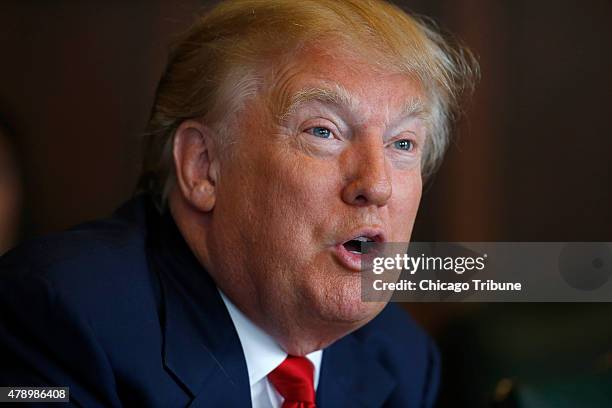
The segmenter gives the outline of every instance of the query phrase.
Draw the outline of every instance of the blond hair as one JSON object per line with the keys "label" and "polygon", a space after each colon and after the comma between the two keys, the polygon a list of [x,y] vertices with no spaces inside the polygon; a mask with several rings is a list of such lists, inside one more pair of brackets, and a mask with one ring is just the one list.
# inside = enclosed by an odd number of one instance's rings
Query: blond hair
{"label": "blond hair", "polygon": [[[370,60],[385,68],[398,70],[417,79],[426,91],[429,105],[430,127],[422,164],[422,173],[425,178],[432,174],[438,166],[448,144],[450,123],[458,111],[459,98],[464,91],[471,88],[478,73],[478,66],[469,51],[456,44],[451,44],[431,24],[408,14],[394,5],[378,0],[235,0],[222,2],[198,18],[194,25],[179,38],[172,50],[167,68],[159,84],[151,116],[145,136],[145,150],[141,188],[155,192],[164,200],[175,181],[172,151],[174,133],[183,120],[202,117],[207,123],[222,129],[247,100],[260,90],[262,68],[304,46],[333,39],[343,41],[347,48],[359,54],[378,56]],[[217,133],[227,138],[226,131]]]}

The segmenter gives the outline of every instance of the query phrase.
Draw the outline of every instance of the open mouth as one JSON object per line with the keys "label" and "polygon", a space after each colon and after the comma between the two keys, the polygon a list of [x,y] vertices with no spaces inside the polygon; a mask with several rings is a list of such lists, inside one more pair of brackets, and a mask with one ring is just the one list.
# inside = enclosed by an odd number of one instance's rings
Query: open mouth
{"label": "open mouth", "polygon": [[[385,241],[384,231],[378,228],[363,228],[358,231],[353,231],[350,235],[346,235],[334,245],[334,255],[340,264],[349,270],[356,272],[361,272],[364,261],[367,266],[370,257],[377,252],[377,245],[371,245],[377,243],[383,244]],[[350,237],[350,239],[343,241],[345,239]]]}
{"label": "open mouth", "polygon": [[348,252],[359,255],[363,255],[362,246],[363,243],[374,242],[374,239],[364,236],[360,236],[353,239],[346,241],[342,245]]}

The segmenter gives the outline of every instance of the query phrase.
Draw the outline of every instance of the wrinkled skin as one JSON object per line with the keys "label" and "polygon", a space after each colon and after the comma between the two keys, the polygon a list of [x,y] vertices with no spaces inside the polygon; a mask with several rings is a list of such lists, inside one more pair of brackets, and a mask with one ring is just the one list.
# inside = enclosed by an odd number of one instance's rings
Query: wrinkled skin
{"label": "wrinkled skin", "polygon": [[[360,300],[360,273],[347,267],[338,256],[338,246],[363,231],[375,232],[389,242],[405,242],[409,240],[422,191],[421,158],[426,135],[426,120],[421,116],[407,113],[405,108],[410,101],[424,99],[420,87],[405,75],[380,71],[364,61],[336,49],[310,47],[274,71],[266,88],[243,106],[233,130],[238,135],[227,157],[218,154],[208,127],[194,123],[185,124],[176,132],[175,149],[178,185],[170,197],[173,215],[191,248],[225,294],[250,318],[274,337],[288,353],[302,355],[325,346],[368,322],[382,310],[384,303],[367,303]],[[279,120],[287,101],[312,89],[341,93],[341,98],[305,98]]]}

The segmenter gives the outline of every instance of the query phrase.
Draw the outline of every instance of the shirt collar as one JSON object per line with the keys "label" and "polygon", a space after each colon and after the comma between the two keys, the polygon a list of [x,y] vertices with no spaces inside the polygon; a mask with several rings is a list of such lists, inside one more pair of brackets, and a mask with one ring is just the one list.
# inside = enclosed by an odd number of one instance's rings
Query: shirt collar
{"label": "shirt collar", "polygon": [[[284,361],[288,355],[272,337],[256,325],[247,317],[219,290],[222,299],[227,309],[235,327],[241,343],[245,357],[248,371],[249,381],[251,387],[264,378]],[[318,383],[322,354],[322,349],[305,355],[314,364],[314,386],[316,387]]]}

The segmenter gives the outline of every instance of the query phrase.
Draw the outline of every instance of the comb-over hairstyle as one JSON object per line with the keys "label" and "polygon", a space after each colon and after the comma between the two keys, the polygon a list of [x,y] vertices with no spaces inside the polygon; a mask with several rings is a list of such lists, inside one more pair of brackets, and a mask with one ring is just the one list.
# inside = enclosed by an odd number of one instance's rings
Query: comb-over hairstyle
{"label": "comb-over hairstyle", "polygon": [[176,41],[171,52],[167,68],[159,84],[151,116],[145,135],[144,163],[140,187],[154,193],[164,201],[174,183],[174,166],[172,156],[174,133],[183,120],[201,117],[210,126],[216,129],[221,149],[229,144],[231,137],[224,131],[244,104],[261,90],[265,70],[306,46],[319,44],[343,44],[343,50],[364,58],[383,69],[403,73],[420,83],[425,93],[430,124],[422,164],[423,177],[427,178],[437,169],[448,143],[450,125],[457,113],[460,96],[467,90],[471,90],[478,73],[478,65],[468,50],[444,38],[431,23],[408,14],[395,5],[379,0],[229,0],[220,3],[197,19],[194,25]]}

